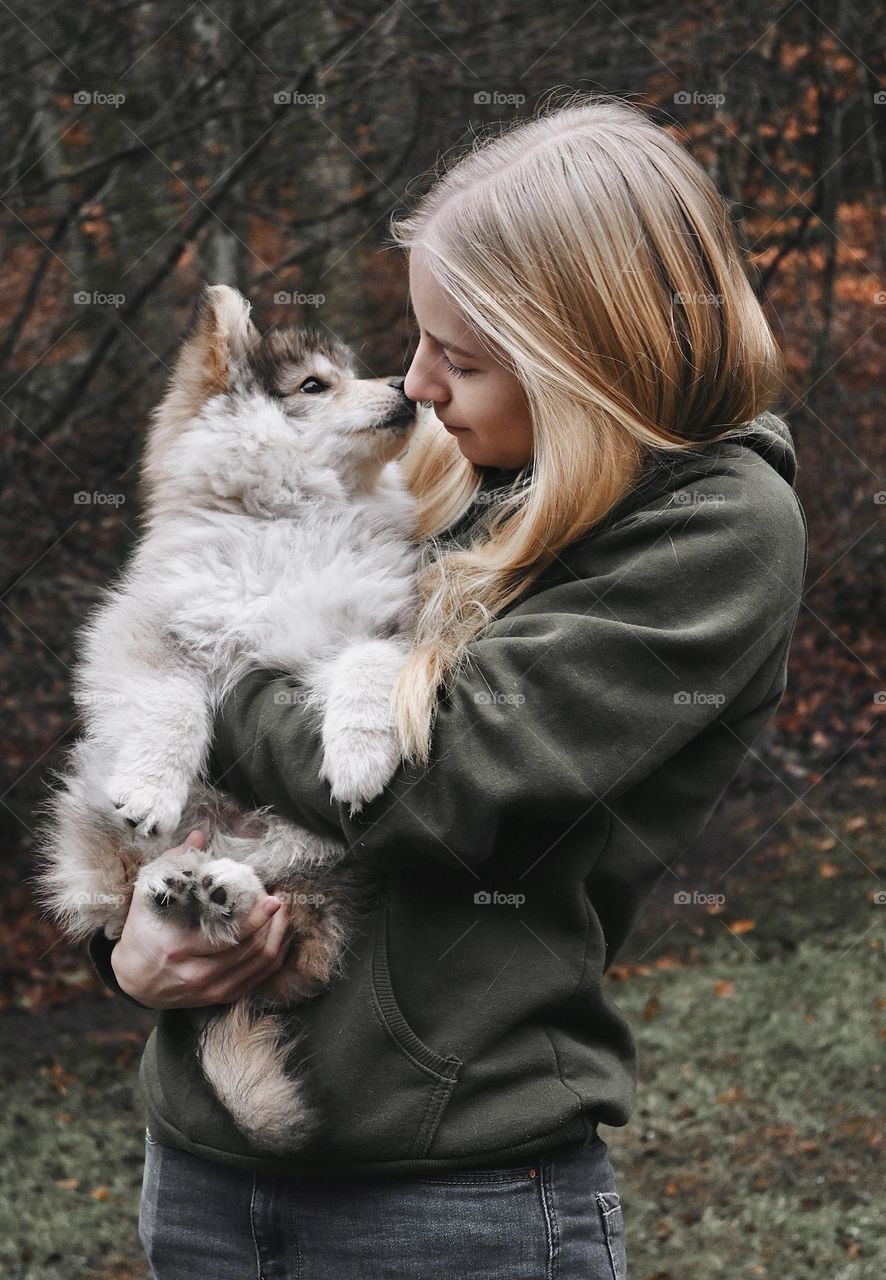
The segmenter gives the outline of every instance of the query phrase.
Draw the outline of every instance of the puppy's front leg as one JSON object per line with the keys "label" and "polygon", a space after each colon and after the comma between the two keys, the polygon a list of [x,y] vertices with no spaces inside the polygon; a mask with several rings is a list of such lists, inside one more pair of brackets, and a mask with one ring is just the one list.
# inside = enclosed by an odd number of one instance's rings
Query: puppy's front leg
{"label": "puppy's front leg", "polygon": [[107,812],[120,830],[145,840],[146,851],[175,834],[186,800],[206,756],[211,732],[211,699],[205,674],[186,657],[160,620],[144,613],[131,593],[118,596],[92,623],[86,635],[83,661],[75,676],[75,698],[86,722],[88,736],[107,762],[105,776],[98,781],[106,800]]}
{"label": "puppy's front leg", "polygon": [[195,670],[184,667],[164,672],[135,671],[130,674],[125,703],[117,712],[114,734],[118,748],[104,789],[113,813],[139,836],[159,843],[176,833],[188,795],[204,760],[211,733],[210,701],[205,679]]}
{"label": "puppy's front leg", "polygon": [[321,774],[330,783],[333,799],[349,802],[352,817],[370,800],[381,792],[394,773],[401,758],[400,742],[394,727],[391,709],[391,696],[394,685],[409,653],[401,642],[376,638],[357,643],[344,650],[326,670],[327,684],[322,733],[324,752]]}

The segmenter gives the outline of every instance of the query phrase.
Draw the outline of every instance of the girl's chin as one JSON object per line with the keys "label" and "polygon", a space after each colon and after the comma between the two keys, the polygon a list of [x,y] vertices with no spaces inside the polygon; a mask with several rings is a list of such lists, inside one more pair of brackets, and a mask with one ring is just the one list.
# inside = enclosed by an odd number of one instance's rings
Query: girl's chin
{"label": "girl's chin", "polygon": [[474,433],[469,430],[451,432],[457,442],[460,449],[464,452],[468,449],[472,449],[476,441]]}

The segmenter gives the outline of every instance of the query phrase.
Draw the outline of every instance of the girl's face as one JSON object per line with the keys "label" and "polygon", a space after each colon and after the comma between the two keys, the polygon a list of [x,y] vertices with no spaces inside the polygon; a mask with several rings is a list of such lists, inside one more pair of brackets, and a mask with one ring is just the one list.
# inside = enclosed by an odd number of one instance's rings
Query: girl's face
{"label": "girl's face", "polygon": [[462,312],[448,299],[431,275],[423,251],[416,249],[410,253],[410,291],[413,310],[419,326],[420,341],[405,378],[404,391],[412,400],[432,402],[436,415],[456,437],[462,454],[476,465],[503,468],[522,468],[532,458],[532,425],[525,394],[516,376],[481,347]]}

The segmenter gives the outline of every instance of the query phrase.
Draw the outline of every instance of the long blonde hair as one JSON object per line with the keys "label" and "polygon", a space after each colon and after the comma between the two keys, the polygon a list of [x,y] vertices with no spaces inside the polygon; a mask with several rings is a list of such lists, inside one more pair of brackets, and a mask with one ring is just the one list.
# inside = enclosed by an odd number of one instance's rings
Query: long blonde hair
{"label": "long blonde hair", "polygon": [[686,451],[722,436],[774,405],[784,371],[783,358],[748,279],[725,201],[704,169],[674,138],[635,106],[606,95],[571,94],[566,102],[482,137],[439,175],[412,212],[389,224],[395,248],[424,250],[434,280],[466,317],[478,338],[519,378],[532,416],[534,449],[526,485],[510,487],[487,513],[468,547],[444,551],[437,537],[468,509],[483,475],[429,412],[421,418],[403,460],[407,483],[420,502],[423,549],[415,646],[393,692],[393,717],[407,758],[427,764],[438,695],[454,681],[470,643],[568,544],[595,525],[634,485],[651,451]]}

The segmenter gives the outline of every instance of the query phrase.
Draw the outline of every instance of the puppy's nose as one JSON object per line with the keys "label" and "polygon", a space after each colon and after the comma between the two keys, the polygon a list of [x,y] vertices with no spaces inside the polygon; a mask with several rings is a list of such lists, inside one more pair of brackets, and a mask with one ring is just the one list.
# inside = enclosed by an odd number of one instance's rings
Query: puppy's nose
{"label": "puppy's nose", "polygon": [[404,388],[405,380],[405,376],[399,376],[388,379],[388,384],[401,392],[406,400],[410,403],[414,403],[406,394]]}

